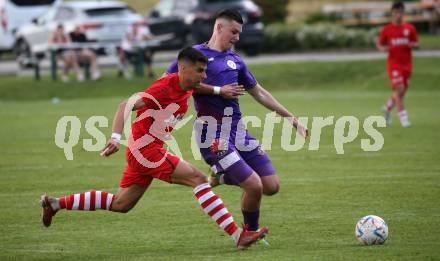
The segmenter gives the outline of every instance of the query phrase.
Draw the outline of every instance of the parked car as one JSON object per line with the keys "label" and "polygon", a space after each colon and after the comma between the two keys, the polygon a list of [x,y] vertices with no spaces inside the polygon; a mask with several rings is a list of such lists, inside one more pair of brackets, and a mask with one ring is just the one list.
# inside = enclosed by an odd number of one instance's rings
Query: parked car
{"label": "parked car", "polygon": [[15,41],[15,34],[18,28],[22,25],[31,22],[32,19],[37,17],[43,13],[52,5],[61,1],[59,0],[0,0],[0,52],[12,51]]}
{"label": "parked car", "polygon": [[85,32],[88,40],[104,44],[113,44],[118,45],[121,41],[126,31],[128,26],[134,23],[143,23],[143,17],[132,9],[125,3],[117,1],[75,1],[73,2],[67,2],[56,5],[51,8],[31,23],[23,26],[16,32],[16,39],[15,48],[17,59],[21,65],[25,65],[31,53],[39,57],[44,56],[50,35],[55,29],[57,25],[63,24],[66,32],[70,32],[77,26],[81,26]]}
{"label": "parked car", "polygon": [[151,11],[145,18],[153,34],[159,34],[174,33],[175,37],[172,39],[163,43],[160,47],[162,49],[171,49],[180,48],[187,44],[200,43],[209,40],[212,33],[215,17],[218,12],[223,9],[230,8],[240,11],[245,21],[242,34],[240,36],[240,41],[236,44],[236,48],[241,49],[248,55],[254,55],[258,54],[263,37],[263,31],[264,27],[261,20],[262,12],[260,7],[250,0],[161,0]]}

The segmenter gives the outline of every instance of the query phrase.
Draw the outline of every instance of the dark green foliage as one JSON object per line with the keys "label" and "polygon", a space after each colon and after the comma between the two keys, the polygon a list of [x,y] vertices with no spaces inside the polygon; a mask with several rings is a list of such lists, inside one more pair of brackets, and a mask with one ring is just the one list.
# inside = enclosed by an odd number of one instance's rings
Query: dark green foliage
{"label": "dark green foliage", "polygon": [[288,14],[287,11],[287,6],[289,2],[289,0],[255,0],[255,1],[263,10],[263,16],[262,18],[264,23],[267,24],[275,23],[280,22],[285,22],[285,20]]}
{"label": "dark green foliage", "polygon": [[309,25],[308,24],[296,25],[276,24],[267,26],[265,30],[265,36],[263,46],[263,50],[269,52],[283,52],[295,50],[305,50],[337,48],[372,48],[378,32],[377,29],[370,30],[352,29],[348,29],[335,24],[323,23]]}

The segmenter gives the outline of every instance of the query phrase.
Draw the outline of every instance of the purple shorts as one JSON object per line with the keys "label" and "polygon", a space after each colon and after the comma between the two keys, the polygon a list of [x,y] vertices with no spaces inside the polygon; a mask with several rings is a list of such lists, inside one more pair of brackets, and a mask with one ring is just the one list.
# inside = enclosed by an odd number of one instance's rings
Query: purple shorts
{"label": "purple shorts", "polygon": [[236,138],[240,132],[233,128],[230,135],[229,139],[220,137],[220,131],[215,132],[210,138],[207,138],[207,127],[206,124],[195,127],[195,134],[200,136],[200,141],[205,142],[203,146],[198,142],[201,154],[206,163],[210,165],[213,172],[225,174],[224,179],[226,184],[234,185],[238,185],[244,181],[255,171],[261,177],[266,176],[275,175],[276,171],[271,161],[266,152],[262,149],[260,144],[245,130],[242,131],[242,137],[238,139]]}

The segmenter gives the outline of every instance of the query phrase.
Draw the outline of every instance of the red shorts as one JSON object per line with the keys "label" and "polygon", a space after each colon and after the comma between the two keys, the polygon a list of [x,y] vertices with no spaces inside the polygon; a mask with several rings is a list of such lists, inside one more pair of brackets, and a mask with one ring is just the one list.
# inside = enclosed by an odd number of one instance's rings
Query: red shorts
{"label": "red shorts", "polygon": [[409,84],[409,81],[411,77],[412,72],[410,69],[406,69],[389,67],[388,70],[388,74],[392,88],[395,89],[401,86],[408,88]]}
{"label": "red shorts", "polygon": [[162,180],[171,184],[171,178],[170,176],[174,171],[177,165],[180,161],[180,158],[174,155],[162,148],[153,148],[155,149],[141,150],[133,155],[128,149],[126,153],[127,165],[120,182],[120,187],[123,188],[129,187],[130,185],[137,184],[144,187],[148,187],[154,178]]}

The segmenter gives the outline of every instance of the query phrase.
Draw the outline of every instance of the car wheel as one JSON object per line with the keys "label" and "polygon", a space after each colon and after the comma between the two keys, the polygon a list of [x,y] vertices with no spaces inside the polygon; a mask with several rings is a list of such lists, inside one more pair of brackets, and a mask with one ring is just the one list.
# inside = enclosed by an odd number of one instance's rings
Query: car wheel
{"label": "car wheel", "polygon": [[32,67],[31,54],[30,48],[28,43],[23,39],[19,39],[14,46],[14,52],[18,63],[21,68],[27,68]]}
{"label": "car wheel", "polygon": [[260,47],[258,46],[247,46],[246,48],[242,48],[244,52],[247,56],[257,56],[260,52]]}

